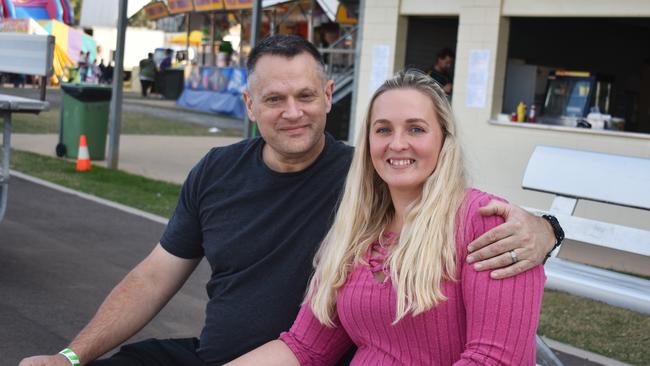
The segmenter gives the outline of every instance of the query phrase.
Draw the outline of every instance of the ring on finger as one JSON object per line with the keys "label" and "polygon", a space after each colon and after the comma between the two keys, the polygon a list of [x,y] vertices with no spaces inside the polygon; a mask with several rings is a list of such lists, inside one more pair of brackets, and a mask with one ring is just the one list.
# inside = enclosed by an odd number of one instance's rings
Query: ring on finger
{"label": "ring on finger", "polygon": [[511,250],[509,253],[512,259],[512,263],[514,264],[518,262],[518,257],[516,252],[514,251],[516,250]]}

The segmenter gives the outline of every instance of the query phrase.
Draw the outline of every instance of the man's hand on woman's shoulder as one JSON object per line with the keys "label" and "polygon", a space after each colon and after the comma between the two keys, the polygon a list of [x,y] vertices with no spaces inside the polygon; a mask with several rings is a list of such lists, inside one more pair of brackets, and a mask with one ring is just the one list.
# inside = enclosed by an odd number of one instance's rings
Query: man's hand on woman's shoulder
{"label": "man's hand on woman's shoulder", "polygon": [[467,246],[470,253],[467,258],[468,263],[473,263],[476,270],[481,271],[495,269],[491,273],[491,277],[495,279],[501,279],[513,276],[528,270],[542,263],[555,244],[555,238],[553,230],[549,223],[543,218],[532,215],[518,206],[495,200],[492,200],[489,204],[479,209],[480,214],[484,216],[499,215],[506,222],[486,232]]}

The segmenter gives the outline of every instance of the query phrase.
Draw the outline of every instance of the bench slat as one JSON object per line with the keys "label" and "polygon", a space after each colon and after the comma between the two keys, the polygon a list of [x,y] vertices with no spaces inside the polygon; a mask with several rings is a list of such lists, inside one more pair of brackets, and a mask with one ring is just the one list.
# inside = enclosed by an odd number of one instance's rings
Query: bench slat
{"label": "bench slat", "polygon": [[[565,233],[565,238],[568,239],[627,252],[646,256],[650,256],[650,231],[639,229],[577,217],[564,214],[552,213],[557,217]],[[524,208],[535,215],[540,215],[549,213],[550,212],[526,207]]]}
{"label": "bench slat", "polygon": [[625,308],[645,314],[650,314],[650,281],[644,279],[597,268],[552,257],[545,265],[545,273],[547,277],[546,288],[553,289],[604,302],[616,306]]}
{"label": "bench slat", "polygon": [[643,209],[650,210],[650,159],[623,156],[545,146],[536,146],[527,166],[522,183],[523,188],[572,197]]}
{"label": "bench slat", "polygon": [[566,238],[569,239],[609,248],[623,251],[646,256],[650,256],[650,232],[634,228],[566,215],[556,215],[565,231]]}

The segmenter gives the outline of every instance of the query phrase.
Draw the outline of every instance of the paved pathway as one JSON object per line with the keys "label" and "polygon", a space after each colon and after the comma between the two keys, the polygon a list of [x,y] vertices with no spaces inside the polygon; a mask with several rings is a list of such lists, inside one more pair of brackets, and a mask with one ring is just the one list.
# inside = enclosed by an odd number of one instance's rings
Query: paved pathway
{"label": "paved pathway", "polygon": [[[33,354],[59,352],[92,316],[102,300],[119,280],[152,249],[157,242],[164,227],[160,220],[154,221],[70,194],[63,193],[13,176],[11,185],[7,215],[0,225],[0,357],[2,365],[16,365],[22,357]],[[181,291],[165,308],[153,322],[134,338],[198,336],[204,318],[204,308],[207,298],[203,284],[209,276],[209,266],[204,261]]]}
{"label": "paved pathway", "polygon": [[[223,137],[169,136],[137,135],[121,135],[120,143],[119,169],[132,173],[155,179],[178,183],[182,183],[190,170],[212,147],[227,145],[241,140],[241,138]],[[55,157],[54,148],[58,140],[58,134],[12,134],[12,141],[11,145],[13,149],[33,152],[48,156]],[[104,166],[106,162],[95,161],[91,163]]]}

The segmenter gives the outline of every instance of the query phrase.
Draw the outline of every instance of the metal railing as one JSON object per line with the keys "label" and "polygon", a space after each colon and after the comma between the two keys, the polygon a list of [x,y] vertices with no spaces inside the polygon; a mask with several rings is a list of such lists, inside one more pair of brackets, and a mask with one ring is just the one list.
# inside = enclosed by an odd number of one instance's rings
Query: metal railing
{"label": "metal railing", "polygon": [[324,58],[326,66],[326,70],[328,78],[334,81],[334,93],[336,97],[334,102],[336,102],[348,94],[352,92],[352,88],[355,64],[355,45],[357,41],[358,26],[354,26],[348,30],[335,41],[327,47],[319,49]]}

